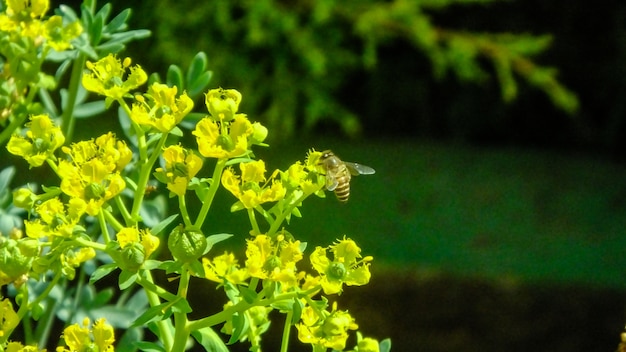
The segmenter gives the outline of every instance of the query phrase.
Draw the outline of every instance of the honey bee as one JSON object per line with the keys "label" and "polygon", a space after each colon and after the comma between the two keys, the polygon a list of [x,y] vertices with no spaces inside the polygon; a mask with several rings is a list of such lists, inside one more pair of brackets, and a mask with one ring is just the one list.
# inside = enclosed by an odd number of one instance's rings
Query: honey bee
{"label": "honey bee", "polygon": [[146,186],[145,188],[144,195],[146,196],[150,195],[154,192],[158,190],[158,183],[155,181],[149,181]]}
{"label": "honey bee", "polygon": [[344,162],[330,150],[326,150],[322,152],[319,163],[325,171],[326,181],[326,189],[329,191],[334,191],[337,198],[340,202],[344,203],[348,201],[350,193],[350,184],[351,176],[375,174],[375,170],[371,167],[351,162]]}

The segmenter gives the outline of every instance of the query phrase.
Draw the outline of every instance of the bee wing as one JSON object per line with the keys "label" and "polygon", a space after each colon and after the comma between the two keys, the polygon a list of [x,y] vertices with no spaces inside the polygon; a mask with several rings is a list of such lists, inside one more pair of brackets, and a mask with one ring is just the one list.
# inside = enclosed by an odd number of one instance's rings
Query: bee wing
{"label": "bee wing", "polygon": [[355,176],[360,175],[367,175],[374,174],[375,170],[372,168],[368,166],[356,163],[350,162],[344,162],[344,163],[351,174]]}
{"label": "bee wing", "polygon": [[329,176],[331,175],[327,173],[326,176],[326,189],[329,191],[334,191],[338,185],[338,181],[335,177]]}

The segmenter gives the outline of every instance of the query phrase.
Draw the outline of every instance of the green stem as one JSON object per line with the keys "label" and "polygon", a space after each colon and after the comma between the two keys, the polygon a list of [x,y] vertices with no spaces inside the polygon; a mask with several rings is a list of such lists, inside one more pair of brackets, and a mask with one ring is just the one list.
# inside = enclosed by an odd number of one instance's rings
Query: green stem
{"label": "green stem", "polygon": [[[171,330],[167,324],[171,324],[171,320],[161,320],[156,323],[159,332],[158,337],[163,344],[166,351],[172,351],[173,340],[173,336],[171,334]],[[159,287],[155,285],[150,271],[145,271],[144,274],[145,277],[139,276],[141,283],[143,287]],[[150,306],[153,307],[161,304],[159,297],[155,291],[151,290],[145,290]],[[180,350],[184,352],[184,349]]]}
{"label": "green stem", "polygon": [[287,300],[296,298],[305,297],[319,290],[319,286],[303,292],[288,292],[269,298],[259,300],[249,303],[247,301],[243,300],[234,305],[229,307],[222,311],[207,317],[197,320],[189,322],[188,327],[187,325],[189,331],[195,331],[202,328],[214,326],[224,322],[231,318],[233,314],[242,312],[254,306],[268,306],[278,301]]}
{"label": "green stem", "polygon": [[190,227],[192,223],[186,206],[186,201],[184,193],[183,195],[178,195],[179,204],[179,208],[184,222],[186,227]]}
{"label": "green stem", "polygon": [[311,193],[303,193],[299,198],[294,201],[290,202],[288,207],[275,219],[267,233],[267,236],[272,237],[277,231],[288,214],[290,214],[295,207],[299,204],[303,202]]}
{"label": "green stem", "polygon": [[23,115],[18,115],[5,129],[4,128],[0,134],[0,145],[5,143],[4,142],[4,141],[10,138],[10,137],[17,128],[22,125],[28,116],[28,114],[21,114]]}
{"label": "green stem", "polygon": [[253,209],[247,209],[249,219],[255,236],[261,234],[260,229],[256,220],[255,214],[255,210]]}
{"label": "green stem", "polygon": [[106,245],[102,244],[102,243],[90,241],[83,238],[78,237],[73,240],[73,241],[82,247],[90,247],[96,250],[105,251],[106,249]]}
{"label": "green stem", "polygon": [[105,218],[104,211],[101,209],[97,215],[98,221],[100,224],[101,231],[104,239],[105,244],[109,243],[111,240],[107,225],[107,223]]}
{"label": "green stem", "polygon": [[[126,224],[130,224],[132,217],[123,201],[121,195],[119,195],[114,197],[114,201],[118,209]],[[110,224],[118,231],[124,226],[108,211],[106,211],[105,215]]]}
{"label": "green stem", "polygon": [[83,69],[86,60],[86,56],[83,52],[78,52],[78,55],[73,64],[68,89],[68,94],[66,106],[62,107],[63,111],[62,118],[62,130],[67,142],[72,140],[76,120],[74,117],[74,110],[76,102],[79,86],[81,80]]}
{"label": "green stem", "polygon": [[204,200],[200,211],[195,223],[193,227],[199,229],[201,228],[205,220],[210,208],[215,195],[220,184],[222,171],[225,167],[226,163],[228,159],[218,159],[213,174],[212,181],[205,199]]}
{"label": "green stem", "polygon": [[145,155],[140,158],[141,167],[134,199],[133,206],[131,212],[131,217],[133,224],[137,223],[139,218],[139,213],[143,199],[145,194],[145,190],[149,180],[153,165],[161,154],[161,151],[167,139],[167,134],[163,134],[157,145],[152,152],[152,154],[149,159],[143,159],[147,154],[147,148],[145,140],[145,135],[142,134],[139,139],[140,155],[142,150]]}
{"label": "green stem", "polygon": [[273,224],[275,220],[270,213],[265,210],[262,206],[259,205],[254,208],[254,209],[258,211],[264,217],[266,221],[269,225]]}
{"label": "green stem", "polygon": [[[190,330],[186,328],[188,321],[186,313],[178,312],[174,314],[174,324],[175,328],[174,343],[172,347],[171,351],[184,351],[187,340],[190,334]],[[177,296],[181,298],[186,299],[188,293],[188,289],[190,277],[189,269],[185,268],[184,267],[180,278]]]}
{"label": "green stem", "polygon": [[293,315],[293,310],[288,310],[285,318],[285,322],[283,330],[281,345],[280,352],[288,352],[289,338],[291,327],[291,322]]}

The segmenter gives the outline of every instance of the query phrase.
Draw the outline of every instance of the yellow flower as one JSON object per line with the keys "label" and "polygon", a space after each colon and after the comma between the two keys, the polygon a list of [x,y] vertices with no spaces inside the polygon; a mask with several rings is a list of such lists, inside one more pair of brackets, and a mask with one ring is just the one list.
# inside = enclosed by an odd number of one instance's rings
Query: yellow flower
{"label": "yellow flower", "polygon": [[45,31],[44,35],[47,40],[45,43],[57,51],[62,51],[72,47],[70,41],[79,36],[82,32],[82,27],[79,21],[76,21],[63,27],[63,21],[61,16],[52,16],[45,22]]}
{"label": "yellow flower", "polygon": [[252,240],[247,240],[246,257],[247,255],[246,266],[250,276],[280,282],[284,285],[283,289],[287,289],[296,286],[300,277],[296,268],[296,263],[302,259],[302,247],[300,241],[286,240],[280,234],[275,241],[264,235],[258,235]]}
{"label": "yellow flower", "polygon": [[245,163],[239,163],[240,167],[242,179],[243,182],[261,182],[265,181],[265,174],[266,170],[265,168],[265,164],[263,160],[259,160],[257,161],[253,161]]}
{"label": "yellow flower", "polygon": [[165,161],[165,169],[161,168],[156,168],[154,175],[160,182],[167,184],[167,188],[173,193],[180,196],[184,195],[190,180],[199,172],[203,164],[202,159],[192,151],[184,148],[178,144],[165,148],[162,155]]}
{"label": "yellow flower", "polygon": [[251,124],[243,114],[237,114],[232,122],[231,121],[226,129],[221,130],[219,123],[208,118],[204,118],[197,124],[195,130],[191,133],[195,134],[200,154],[208,158],[232,158],[241,156],[247,153],[248,149],[248,137],[252,135],[254,131]]}
{"label": "yellow flower", "polygon": [[4,300],[0,301],[0,340],[4,340],[4,337],[12,332],[15,327],[19,324],[20,318],[14,310],[12,304],[10,300],[5,298]]}
{"label": "yellow flower", "polygon": [[68,204],[64,205],[59,198],[52,198],[43,202],[35,207],[35,214],[39,215],[38,219],[25,221],[25,232],[28,237],[37,239],[46,237],[50,238],[54,236],[71,237],[75,227],[86,210],[82,201],[70,200]]}
{"label": "yellow flower", "polygon": [[100,318],[94,323],[93,328],[93,336],[94,344],[98,347],[98,351],[114,351],[113,344],[115,342],[114,331],[111,325],[107,324],[105,318]]}
{"label": "yellow flower", "polygon": [[[116,100],[120,99],[131,90],[137,88],[147,81],[147,75],[143,69],[138,65],[130,67],[131,62],[129,58],[125,59],[123,63],[112,54],[110,54],[94,63],[88,62],[85,64],[89,71],[84,74],[82,80],[83,86],[89,91],[103,95]],[[126,73],[128,68],[131,73]]]}
{"label": "yellow flower", "polygon": [[43,36],[45,32],[45,28],[41,20],[49,8],[49,0],[8,0],[6,3],[6,12],[0,15],[0,30],[8,32],[17,32],[19,35],[31,38],[37,43],[42,43],[39,38]]}
{"label": "yellow flower", "polygon": [[70,248],[60,255],[60,261],[62,272],[69,280],[73,280],[75,276],[75,269],[82,263],[95,257],[96,254],[94,249],[90,247],[83,247],[76,251]]}
{"label": "yellow flower", "polygon": [[133,104],[131,115],[131,119],[141,125],[151,126],[164,133],[171,131],[193,108],[193,101],[184,93],[176,99],[177,87],[169,87],[165,84],[155,83],[150,86],[148,93],[144,96],[152,103],[148,104],[144,98],[137,99],[137,103]]}
{"label": "yellow flower", "polygon": [[308,306],[303,310],[300,323],[296,325],[298,332],[298,337],[301,342],[310,344],[319,348],[331,348],[335,350],[344,350],[348,336],[348,330],[355,330],[359,328],[350,314],[344,311],[338,311],[335,302],[331,312],[324,311],[320,312],[313,308]]}
{"label": "yellow flower", "polygon": [[225,252],[225,253],[212,259],[202,258],[202,262],[205,275],[207,279],[215,282],[222,283],[228,282],[234,284],[242,284],[249,276],[247,270],[240,268],[237,260],[233,254]]}
{"label": "yellow flower", "polygon": [[118,172],[112,172],[115,166],[111,164],[105,164],[99,159],[92,159],[79,166],[76,166],[67,161],[61,161],[58,170],[59,174],[62,178],[60,187],[63,192],[71,197],[83,201],[86,208],[86,211],[89,215],[96,216],[105,202],[121,193],[126,186],[125,182]]}
{"label": "yellow flower", "polygon": [[238,107],[242,99],[242,95],[237,90],[231,89],[225,89],[219,88],[210,90],[205,96],[205,103],[210,114],[215,121],[227,122],[232,120],[235,116],[235,114],[238,110]]}
{"label": "yellow flower", "polygon": [[17,135],[13,135],[7,144],[7,148],[9,152],[15,155],[21,156],[33,167],[41,166],[48,158],[53,158],[53,154],[56,149],[62,146],[65,140],[60,128],[56,127],[48,115],[43,114],[31,116],[30,121],[26,126],[28,129],[25,137]]}
{"label": "yellow flower", "polygon": [[74,199],[77,205],[82,202],[86,212],[93,216],[97,215],[104,203],[122,192],[126,185],[120,173],[132,158],[132,153],[125,143],[116,139],[114,133],[107,133],[94,140],[77,142],[70,147],[63,147],[63,151],[70,156],[70,161],[64,160],[59,163],[58,172],[61,179],[61,190]]}
{"label": "yellow flower", "polygon": [[114,348],[113,344],[115,340],[113,328],[102,318],[97,320],[93,325],[92,329],[89,328],[90,322],[89,318],[84,318],[82,326],[75,324],[71,325],[64,329],[63,338],[69,349],[58,347],[56,352],[71,352],[88,351],[113,352]]}
{"label": "yellow flower", "polygon": [[261,161],[255,161],[247,163],[240,163],[240,167],[242,174],[241,180],[231,168],[225,169],[222,175],[222,183],[224,187],[236,197],[237,197],[246,209],[252,209],[261,204],[280,200],[285,198],[286,190],[281,183],[272,178],[262,186],[258,183],[265,180],[265,164]]}
{"label": "yellow flower", "polygon": [[118,242],[121,248],[123,249],[130,245],[135,244],[140,244],[144,249],[146,258],[150,256],[158,247],[160,243],[160,239],[156,236],[152,235],[148,229],[144,229],[140,230],[135,227],[125,227],[118,232],[116,236]]}
{"label": "yellow flower", "polygon": [[330,249],[333,254],[332,262],[326,255],[327,248],[317,247],[311,255],[310,258],[312,266],[322,276],[320,281],[325,294],[341,293],[343,284],[360,286],[368,283],[370,279],[369,264],[373,259],[370,255],[361,260],[360,249],[354,241],[345,238],[330,246]]}
{"label": "yellow flower", "polygon": [[23,345],[19,342],[9,342],[6,347],[5,351],[8,352],[46,352],[46,349],[41,350],[36,346],[25,346]]}
{"label": "yellow flower", "polygon": [[63,147],[62,150],[69,155],[75,166],[80,166],[94,159],[99,159],[111,172],[116,171],[121,172],[124,168],[132,159],[132,152],[125,142],[117,139],[114,133],[110,132],[100,136],[94,140],[82,141],[72,144],[71,147]]}

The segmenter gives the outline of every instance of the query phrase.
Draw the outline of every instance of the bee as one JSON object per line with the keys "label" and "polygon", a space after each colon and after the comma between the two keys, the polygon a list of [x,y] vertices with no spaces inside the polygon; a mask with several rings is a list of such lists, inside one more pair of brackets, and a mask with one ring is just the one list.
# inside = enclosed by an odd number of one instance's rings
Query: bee
{"label": "bee", "polygon": [[344,203],[348,201],[350,193],[350,184],[351,176],[375,174],[375,170],[371,167],[351,162],[344,162],[330,150],[326,150],[322,152],[319,163],[325,171],[326,181],[326,189],[329,191],[334,191],[337,198],[340,202]]}
{"label": "bee", "polygon": [[146,186],[144,191],[144,195],[146,196],[150,195],[154,192],[158,190],[158,183],[155,181],[149,181]]}

